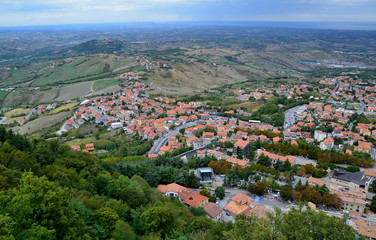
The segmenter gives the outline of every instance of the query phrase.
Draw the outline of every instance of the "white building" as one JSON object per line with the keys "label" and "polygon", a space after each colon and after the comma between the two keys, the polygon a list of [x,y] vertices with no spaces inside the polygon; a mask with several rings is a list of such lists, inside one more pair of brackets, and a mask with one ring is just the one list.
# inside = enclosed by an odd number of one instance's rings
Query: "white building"
{"label": "white building", "polygon": [[123,128],[123,123],[119,122],[114,122],[116,123],[111,123],[111,130],[114,130],[119,128]]}
{"label": "white building", "polygon": [[314,133],[314,139],[319,142],[323,141],[327,136],[327,134],[319,130],[316,130]]}

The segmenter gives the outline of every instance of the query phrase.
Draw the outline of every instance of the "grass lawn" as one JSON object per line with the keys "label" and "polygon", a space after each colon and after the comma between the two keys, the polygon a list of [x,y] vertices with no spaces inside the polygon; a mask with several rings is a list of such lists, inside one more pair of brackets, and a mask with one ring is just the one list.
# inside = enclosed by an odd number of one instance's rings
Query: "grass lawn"
{"label": "grass lawn", "polygon": [[1,91],[0,92],[0,100],[2,100],[7,96],[9,92]]}
{"label": "grass lawn", "polygon": [[49,114],[54,114],[58,113],[62,111],[69,110],[74,110],[72,109],[80,103],[78,102],[72,102],[74,103],[70,103],[57,108],[49,112]]}
{"label": "grass lawn", "polygon": [[119,84],[119,80],[115,79],[102,79],[104,80],[99,80],[94,82],[93,90],[96,91],[98,91],[112,86],[117,85]]}

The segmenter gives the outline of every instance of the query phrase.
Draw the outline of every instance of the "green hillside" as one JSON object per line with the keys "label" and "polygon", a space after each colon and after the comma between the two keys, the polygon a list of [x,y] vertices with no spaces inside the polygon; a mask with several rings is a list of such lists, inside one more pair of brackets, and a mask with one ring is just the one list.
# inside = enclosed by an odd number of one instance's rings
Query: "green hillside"
{"label": "green hillside", "polygon": [[19,86],[44,86],[62,84],[66,84],[75,82],[86,81],[103,78],[113,74],[112,70],[122,67],[130,67],[137,64],[137,62],[132,61],[124,57],[117,56],[112,54],[99,54],[95,55],[74,57],[55,61],[50,61],[22,68],[16,68],[11,71],[9,75],[0,79],[0,87]]}

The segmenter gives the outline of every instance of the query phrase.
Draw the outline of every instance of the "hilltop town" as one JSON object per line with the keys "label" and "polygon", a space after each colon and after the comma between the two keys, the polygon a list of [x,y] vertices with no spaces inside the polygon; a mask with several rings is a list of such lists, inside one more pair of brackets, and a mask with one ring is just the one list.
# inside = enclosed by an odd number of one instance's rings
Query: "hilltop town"
{"label": "hilltop town", "polygon": [[[74,110],[50,137],[64,141],[75,151],[95,155],[107,162],[120,162],[128,158],[163,160],[167,158],[180,159],[188,172],[181,182],[174,174],[170,179],[155,182],[157,189],[167,196],[178,198],[185,205],[192,208],[202,208],[208,217],[214,220],[234,221],[238,215],[254,215],[263,218],[276,207],[287,211],[305,201],[311,209],[324,211],[327,215],[339,217],[350,216],[348,223],[363,236],[376,239],[376,197],[376,170],[375,166],[376,122],[373,117],[376,113],[376,86],[372,83],[347,75],[320,78],[311,83],[297,84],[282,84],[278,87],[242,88],[225,90],[239,101],[246,103],[262,103],[261,107],[252,112],[244,108],[233,108],[207,100],[203,97],[184,98],[161,96],[154,96],[150,93],[157,88],[154,84],[143,81],[143,72],[134,71],[116,75],[121,88],[103,96],[97,96],[35,106],[27,116],[17,120],[20,129],[29,122],[34,122],[53,111],[58,112]],[[101,141],[115,139],[115,135],[123,136],[132,144],[121,146],[109,147]],[[136,59],[148,69],[166,66],[159,62],[149,62],[142,58]],[[222,90],[214,90],[209,96],[219,94]],[[92,129],[84,134],[80,133],[80,129]]]}

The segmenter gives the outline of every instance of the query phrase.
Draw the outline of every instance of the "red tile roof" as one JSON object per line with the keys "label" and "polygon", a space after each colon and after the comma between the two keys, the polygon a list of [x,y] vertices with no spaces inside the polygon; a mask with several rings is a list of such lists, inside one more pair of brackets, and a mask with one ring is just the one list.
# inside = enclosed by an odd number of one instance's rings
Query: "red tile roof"
{"label": "red tile roof", "polygon": [[200,194],[201,193],[193,193],[195,194],[191,194],[187,199],[186,198],[184,202],[188,205],[193,207],[197,207],[203,202],[209,200],[209,198]]}
{"label": "red tile roof", "polygon": [[235,146],[242,148],[244,148],[248,145],[246,144],[249,144],[249,141],[245,140],[238,140],[235,144]]}

